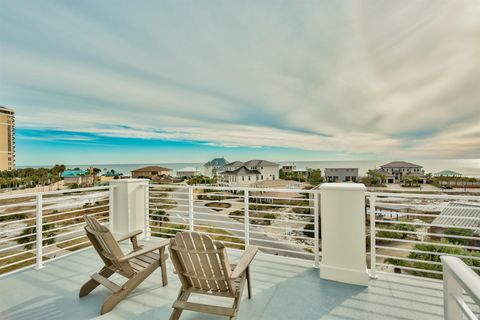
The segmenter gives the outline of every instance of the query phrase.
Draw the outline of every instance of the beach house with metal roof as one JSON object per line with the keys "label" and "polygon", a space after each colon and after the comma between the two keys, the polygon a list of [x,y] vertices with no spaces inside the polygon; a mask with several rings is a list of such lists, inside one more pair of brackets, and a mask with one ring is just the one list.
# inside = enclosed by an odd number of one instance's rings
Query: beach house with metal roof
{"label": "beach house with metal roof", "polygon": [[193,167],[185,167],[176,171],[176,175],[177,177],[186,178],[190,178],[196,176],[200,174],[199,170]]}
{"label": "beach house with metal roof", "polygon": [[75,184],[81,185],[84,184],[93,184],[94,180],[94,176],[92,175],[87,175],[87,171],[79,169],[76,169],[72,170],[65,170],[61,175],[64,181],[64,184],[68,185]]}

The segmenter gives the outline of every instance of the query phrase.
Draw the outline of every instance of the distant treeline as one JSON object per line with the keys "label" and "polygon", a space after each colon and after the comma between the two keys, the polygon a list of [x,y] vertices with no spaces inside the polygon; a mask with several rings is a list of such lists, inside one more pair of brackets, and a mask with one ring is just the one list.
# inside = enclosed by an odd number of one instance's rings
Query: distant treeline
{"label": "distant treeline", "polygon": [[34,187],[38,185],[46,185],[61,180],[61,173],[65,171],[66,169],[65,165],[56,165],[51,168],[27,168],[17,169],[9,171],[0,171],[0,188],[27,188]]}

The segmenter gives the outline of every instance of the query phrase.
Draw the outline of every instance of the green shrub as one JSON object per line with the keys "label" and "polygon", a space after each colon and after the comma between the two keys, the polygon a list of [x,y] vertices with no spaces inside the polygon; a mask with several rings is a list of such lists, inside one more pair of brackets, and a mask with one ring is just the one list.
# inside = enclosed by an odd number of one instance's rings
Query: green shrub
{"label": "green shrub", "polygon": [[[465,258],[461,259],[469,266],[480,267],[480,252],[470,251],[466,249],[432,244],[416,244],[413,249],[420,252],[411,252],[407,258],[426,261],[426,262],[416,261],[416,262],[390,258],[385,261],[394,265],[403,266],[431,271],[442,271],[442,266],[438,264],[432,264],[427,262],[435,262],[440,263],[440,255],[429,253],[430,252],[444,254],[466,256],[475,258],[477,259]],[[408,270],[403,270],[403,272],[431,278],[441,279],[442,275],[427,272]],[[442,240],[444,241],[437,242],[440,244],[448,244],[448,241]]]}
{"label": "green shrub", "polygon": [[[315,237],[314,222],[314,218],[310,219],[309,224],[305,225],[303,232],[304,235],[308,237],[313,238]],[[319,235],[319,239],[321,239],[321,231],[320,233],[321,227],[321,222],[319,218],[318,225]]]}
{"label": "green shrub", "polygon": [[[444,233],[448,235],[453,235],[469,237],[473,237],[474,235],[474,230],[467,229],[461,228],[447,228]],[[451,243],[461,245],[468,245],[471,241],[470,239],[456,238],[447,237],[446,240]]]}
{"label": "green shrub", "polygon": [[[22,231],[22,236],[27,236],[17,239],[18,244],[25,244],[24,249],[28,250],[32,249],[35,243],[32,241],[36,241],[36,226],[31,226]],[[43,246],[49,245],[55,243],[55,238],[47,239],[56,235],[56,232],[52,231],[48,231],[55,228],[55,224],[45,224],[42,226],[43,236]]]}
{"label": "green shrub", "polygon": [[415,227],[413,225],[405,224],[396,224],[392,227],[387,228],[393,231],[381,231],[377,232],[376,236],[381,238],[402,239],[406,239],[409,235],[409,233],[397,232],[394,231],[415,231]]}

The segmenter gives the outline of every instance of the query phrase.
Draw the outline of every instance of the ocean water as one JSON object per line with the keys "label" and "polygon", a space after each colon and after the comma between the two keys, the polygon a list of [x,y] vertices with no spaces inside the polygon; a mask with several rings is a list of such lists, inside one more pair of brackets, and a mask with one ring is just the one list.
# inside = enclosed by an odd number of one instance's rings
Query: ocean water
{"label": "ocean water", "polygon": [[[404,160],[423,166],[426,172],[435,173],[444,170],[452,170],[460,173],[465,176],[480,178],[480,159],[444,159],[440,160]],[[346,167],[359,168],[359,174],[364,175],[370,169],[378,168],[382,165],[391,161],[387,160],[368,160],[346,161],[276,161],[280,164],[294,163],[299,168],[307,168],[322,169],[336,167]],[[200,170],[202,169],[204,162],[200,163],[160,163],[136,164],[92,164],[92,166],[103,170],[106,169],[110,170],[113,169],[126,175],[130,175],[132,170],[151,165],[157,165],[169,168],[173,170],[173,175],[178,170],[185,167],[194,167]],[[86,169],[91,165],[81,165],[69,164],[68,168],[77,168]],[[32,166],[35,167],[43,167],[41,166]]]}

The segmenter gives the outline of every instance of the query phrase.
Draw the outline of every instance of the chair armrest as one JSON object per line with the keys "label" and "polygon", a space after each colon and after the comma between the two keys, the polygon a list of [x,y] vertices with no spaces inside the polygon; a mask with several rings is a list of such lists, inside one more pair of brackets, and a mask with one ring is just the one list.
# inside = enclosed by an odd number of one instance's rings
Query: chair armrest
{"label": "chair armrest", "polygon": [[144,232],[141,230],[136,230],[127,234],[116,237],[116,241],[119,242],[126,240],[130,238],[136,237],[136,236],[141,234]]}
{"label": "chair armrest", "polygon": [[168,239],[164,241],[160,242],[133,252],[119,259],[119,262],[123,262],[127,261],[131,259],[150,252],[167,247],[170,243]]}
{"label": "chair armrest", "polygon": [[232,273],[231,277],[232,279],[239,278],[245,271],[247,269],[254,258],[258,251],[258,247],[254,246],[250,246],[246,248],[246,249],[235,268]]}

